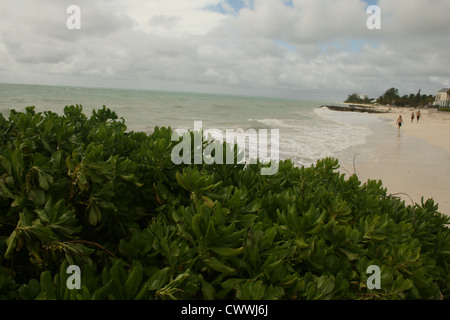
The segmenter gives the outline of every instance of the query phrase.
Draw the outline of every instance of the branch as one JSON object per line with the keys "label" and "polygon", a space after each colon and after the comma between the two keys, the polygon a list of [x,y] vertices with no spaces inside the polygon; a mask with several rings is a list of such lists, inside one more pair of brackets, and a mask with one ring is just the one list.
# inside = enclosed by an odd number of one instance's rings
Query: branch
{"label": "branch", "polygon": [[68,241],[71,243],[79,243],[84,244],[91,245],[95,246],[104,251],[110,255],[115,258],[117,258],[117,256],[113,253],[104,247],[97,243],[83,240],[77,240],[73,241]]}

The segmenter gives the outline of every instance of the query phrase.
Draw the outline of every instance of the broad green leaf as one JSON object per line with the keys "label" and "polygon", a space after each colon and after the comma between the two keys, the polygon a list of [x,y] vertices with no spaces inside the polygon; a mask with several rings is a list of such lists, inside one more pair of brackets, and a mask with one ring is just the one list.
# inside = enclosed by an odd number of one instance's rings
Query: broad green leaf
{"label": "broad green leaf", "polygon": [[215,229],[213,221],[210,221],[204,238],[205,243],[208,244],[210,243],[219,237]]}
{"label": "broad green leaf", "polygon": [[101,210],[96,206],[91,206],[89,210],[89,217],[88,215],[89,222],[92,226],[96,226],[101,220],[102,219]]}
{"label": "broad green leaf", "polygon": [[341,248],[340,247],[339,251],[345,254],[350,261],[356,260],[358,258],[358,254],[353,253],[348,250]]}
{"label": "broad green leaf", "polygon": [[36,298],[40,291],[40,286],[38,280],[34,278],[30,280],[28,284],[25,284],[21,286],[18,290],[18,294],[21,299],[28,300],[32,300]]}
{"label": "broad green leaf", "polygon": [[209,248],[221,257],[225,259],[227,259],[238,256],[244,252],[244,247],[237,248],[217,247],[216,247]]}
{"label": "broad green leaf", "polygon": [[154,274],[153,275],[147,282],[148,290],[153,291],[153,290],[157,290],[163,287],[167,282],[169,278],[170,269],[171,268],[167,267],[161,270],[160,270]]}
{"label": "broad green leaf", "polygon": [[14,250],[16,247],[18,234],[17,234],[16,230],[14,230],[6,241],[7,249],[4,255],[4,256],[6,259],[10,259]]}
{"label": "broad green leaf", "polygon": [[227,274],[233,274],[237,271],[235,269],[226,265],[219,260],[213,257],[211,258],[202,260],[208,265],[208,266],[217,271],[220,272]]}
{"label": "broad green leaf", "polygon": [[201,279],[201,284],[202,284],[201,288],[204,300],[214,300],[215,298],[215,294],[216,292],[213,286],[208,282],[203,279]]}
{"label": "broad green leaf", "polygon": [[245,208],[245,212],[247,212],[252,213],[257,211],[261,208],[262,204],[262,200],[258,198],[258,199],[255,200],[247,206]]}
{"label": "broad green leaf", "polygon": [[192,226],[191,226],[195,236],[196,236],[197,239],[202,239],[201,224],[201,223],[203,219],[201,214],[196,214],[192,219]]}
{"label": "broad green leaf", "polygon": [[38,173],[39,185],[42,189],[47,190],[49,189],[51,183],[53,183],[53,177],[46,173],[40,170],[38,170]]}
{"label": "broad green leaf", "polygon": [[335,286],[334,281],[333,281],[327,276],[322,276],[318,279],[317,284],[317,289],[321,292],[323,296],[327,295],[332,292]]}
{"label": "broad green leaf", "polygon": [[12,193],[6,186],[2,179],[0,179],[0,196],[6,197],[7,198],[14,199],[14,195]]}
{"label": "broad green leaf", "polygon": [[133,261],[133,266],[131,272],[130,272],[127,280],[124,285],[125,294],[127,299],[133,299],[136,295],[137,291],[138,291],[143,278],[143,270],[142,266],[140,262],[136,260]]}
{"label": "broad green leaf", "polygon": [[45,271],[41,273],[40,280],[40,284],[41,290],[37,298],[39,300],[56,300],[57,298],[50,271]]}
{"label": "broad green leaf", "polygon": [[30,199],[34,202],[36,206],[42,206],[45,202],[45,191],[41,189],[34,189],[29,192],[29,195]]}
{"label": "broad green leaf", "polygon": [[245,214],[247,215],[240,216],[236,219],[236,223],[240,225],[245,228],[250,226],[257,218],[257,215],[253,214]]}

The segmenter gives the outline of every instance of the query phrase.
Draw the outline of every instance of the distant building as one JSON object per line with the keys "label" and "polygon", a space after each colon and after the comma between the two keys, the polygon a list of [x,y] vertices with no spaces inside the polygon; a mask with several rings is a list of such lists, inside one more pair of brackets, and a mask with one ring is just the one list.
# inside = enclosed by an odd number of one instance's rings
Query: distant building
{"label": "distant building", "polygon": [[449,98],[450,100],[449,94],[450,88],[444,88],[440,90],[439,90],[436,95],[435,105],[438,105],[444,107],[449,103]]}
{"label": "distant building", "polygon": [[367,95],[365,94],[359,94],[359,98],[363,100],[365,100],[367,97]]}

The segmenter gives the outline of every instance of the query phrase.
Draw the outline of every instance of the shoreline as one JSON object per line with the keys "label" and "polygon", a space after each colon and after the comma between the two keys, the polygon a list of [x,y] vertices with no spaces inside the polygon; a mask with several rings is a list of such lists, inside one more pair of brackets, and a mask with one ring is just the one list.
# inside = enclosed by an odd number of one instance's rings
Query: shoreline
{"label": "shoreline", "polygon": [[[397,108],[390,108],[389,112],[377,114],[378,116],[388,120],[391,125],[397,128],[396,122],[398,115],[402,115],[403,121],[405,122],[400,131],[414,138],[421,139],[432,145],[442,148],[450,155],[450,141],[448,138],[450,134],[450,112],[439,112],[435,109],[427,109]],[[420,110],[422,115],[418,123],[416,117],[412,124],[410,116],[412,111],[417,112],[415,111]],[[415,127],[411,125],[417,125]]]}
{"label": "shoreline", "polygon": [[[422,195],[425,200],[432,198],[439,207],[438,211],[450,217],[450,200],[448,196],[450,189],[450,138],[450,113],[440,112],[434,109],[388,108],[380,105],[379,110],[389,111],[385,113],[376,113],[377,117],[384,120],[388,126],[385,132],[375,132],[375,139],[382,141],[381,154],[376,160],[357,163],[357,175],[362,183],[372,180],[381,180],[388,193],[399,196],[408,206],[412,202],[420,204]],[[412,124],[410,116],[412,111],[416,111],[421,110],[422,115],[418,123],[416,117]],[[402,115],[404,123],[399,132],[397,128],[396,121],[399,115]]]}

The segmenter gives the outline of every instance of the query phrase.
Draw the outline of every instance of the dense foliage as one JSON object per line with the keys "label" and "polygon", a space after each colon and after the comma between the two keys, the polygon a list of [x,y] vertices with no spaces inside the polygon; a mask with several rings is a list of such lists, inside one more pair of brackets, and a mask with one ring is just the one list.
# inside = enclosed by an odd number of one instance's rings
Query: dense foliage
{"label": "dense foliage", "polygon": [[435,96],[431,95],[421,94],[421,89],[415,94],[412,93],[408,95],[399,96],[399,90],[395,88],[390,88],[382,95],[378,99],[378,103],[384,105],[388,104],[397,106],[402,107],[417,107],[431,105],[435,102]]}
{"label": "dense foliage", "polygon": [[[62,116],[51,112],[36,113],[32,106],[24,112],[11,111],[8,120],[0,115],[0,298],[7,299],[450,299],[450,243],[449,218],[441,214],[432,199],[410,207],[398,199],[388,196],[380,180],[361,183],[356,175],[346,177],[337,171],[338,161],[325,158],[312,167],[297,168],[289,161],[281,161],[277,175],[260,176],[261,165],[174,165],[171,160],[171,150],[177,142],[171,142],[171,128],[155,128],[153,133],[128,132],[125,123],[105,107],[86,117],[79,106],[69,106]],[[70,290],[66,285],[68,265],[80,265],[82,288]],[[369,264],[381,267],[381,290],[368,290],[367,284]]]}
{"label": "dense foliage", "polygon": [[428,95],[422,94],[420,89],[416,94],[410,93],[412,94],[400,96],[398,88],[390,88],[383,94],[377,99],[366,97],[362,98],[359,94],[356,93],[350,94],[345,102],[350,103],[372,104],[374,100],[381,105],[394,105],[400,107],[416,107],[432,105],[435,101],[435,95]]}
{"label": "dense foliage", "polygon": [[371,99],[368,97],[367,96],[363,97],[360,95],[356,93],[354,93],[349,95],[345,102],[348,103],[354,103],[369,104],[373,104],[373,99]]}

